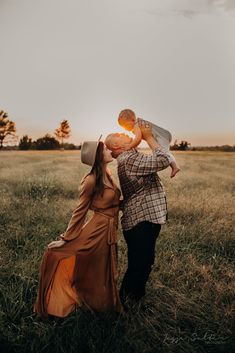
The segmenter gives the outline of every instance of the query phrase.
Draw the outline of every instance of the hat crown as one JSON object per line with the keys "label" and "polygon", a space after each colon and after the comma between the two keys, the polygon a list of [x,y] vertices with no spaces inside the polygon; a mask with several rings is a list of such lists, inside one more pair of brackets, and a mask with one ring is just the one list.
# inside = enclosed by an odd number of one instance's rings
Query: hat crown
{"label": "hat crown", "polygon": [[93,166],[95,162],[97,149],[102,135],[101,135],[98,141],[84,141],[82,145],[81,152],[81,159],[82,163],[86,164],[90,166]]}

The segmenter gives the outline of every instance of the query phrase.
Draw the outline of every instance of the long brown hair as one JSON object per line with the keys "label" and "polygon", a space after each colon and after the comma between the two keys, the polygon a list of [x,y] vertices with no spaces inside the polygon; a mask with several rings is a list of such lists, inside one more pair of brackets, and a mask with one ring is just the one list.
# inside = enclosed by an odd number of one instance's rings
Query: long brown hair
{"label": "long brown hair", "polygon": [[104,189],[104,184],[103,180],[104,174],[103,164],[104,162],[104,157],[103,153],[104,149],[104,143],[100,141],[98,145],[96,155],[95,162],[89,174],[94,174],[96,178],[95,186],[93,194],[93,197],[99,194],[103,195]]}

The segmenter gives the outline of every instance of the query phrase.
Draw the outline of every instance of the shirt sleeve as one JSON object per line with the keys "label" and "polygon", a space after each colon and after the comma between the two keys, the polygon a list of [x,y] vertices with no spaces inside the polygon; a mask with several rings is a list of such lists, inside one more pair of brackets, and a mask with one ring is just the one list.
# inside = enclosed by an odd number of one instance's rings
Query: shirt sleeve
{"label": "shirt sleeve", "polygon": [[63,234],[60,235],[60,239],[62,239],[67,242],[72,240],[79,236],[80,233],[85,222],[87,213],[92,200],[92,196],[95,184],[95,180],[94,180],[93,176],[87,176],[82,182],[80,188],[80,194],[78,204],[76,208],[74,210],[66,230]]}
{"label": "shirt sleeve", "polygon": [[167,153],[158,148],[154,150],[153,150],[152,154],[148,155],[147,154],[139,153],[131,155],[128,159],[127,167],[129,172],[131,176],[142,176],[151,174],[162,170],[168,167],[170,163],[170,155]]}

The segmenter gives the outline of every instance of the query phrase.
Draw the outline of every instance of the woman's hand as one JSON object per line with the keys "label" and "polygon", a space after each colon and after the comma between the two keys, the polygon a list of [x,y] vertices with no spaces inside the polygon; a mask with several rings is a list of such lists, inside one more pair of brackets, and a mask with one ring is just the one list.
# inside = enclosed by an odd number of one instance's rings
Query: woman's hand
{"label": "woman's hand", "polygon": [[48,248],[60,247],[64,245],[66,242],[65,241],[61,239],[61,240],[56,241],[52,241],[52,242],[48,244]]}

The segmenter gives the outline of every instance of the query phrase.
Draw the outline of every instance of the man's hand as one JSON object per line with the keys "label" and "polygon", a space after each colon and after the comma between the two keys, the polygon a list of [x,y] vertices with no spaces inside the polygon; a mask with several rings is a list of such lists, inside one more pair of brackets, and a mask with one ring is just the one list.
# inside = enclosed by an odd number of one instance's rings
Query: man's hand
{"label": "man's hand", "polygon": [[60,247],[64,245],[66,242],[65,241],[61,239],[61,240],[56,241],[52,241],[52,242],[48,244],[48,248]]}
{"label": "man's hand", "polygon": [[139,124],[140,129],[142,134],[142,138],[146,141],[150,148],[153,150],[157,148],[160,148],[160,146],[158,142],[154,137],[152,133],[152,128],[146,122],[142,121],[140,121]]}
{"label": "man's hand", "polygon": [[153,137],[152,132],[152,130],[150,126],[143,121],[140,120],[139,122],[139,126],[142,134],[142,138],[146,141],[150,138],[152,138]]}

